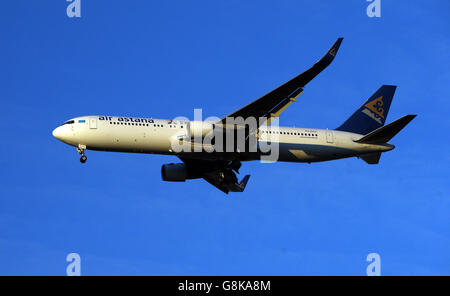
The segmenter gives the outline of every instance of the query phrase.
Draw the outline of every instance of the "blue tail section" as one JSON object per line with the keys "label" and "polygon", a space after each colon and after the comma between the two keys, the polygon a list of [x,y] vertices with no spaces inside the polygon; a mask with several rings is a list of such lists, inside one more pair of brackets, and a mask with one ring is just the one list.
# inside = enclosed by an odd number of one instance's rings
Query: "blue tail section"
{"label": "blue tail section", "polygon": [[336,130],[352,132],[365,135],[383,126],[387,117],[389,110],[396,88],[396,86],[388,85],[383,85],[350,117],[340,126]]}

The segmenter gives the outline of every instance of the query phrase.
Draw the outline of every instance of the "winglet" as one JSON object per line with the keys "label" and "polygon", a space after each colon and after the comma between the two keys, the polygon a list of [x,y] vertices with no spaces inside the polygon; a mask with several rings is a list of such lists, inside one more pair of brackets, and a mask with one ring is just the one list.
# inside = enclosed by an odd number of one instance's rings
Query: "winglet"
{"label": "winglet", "polygon": [[310,81],[327,67],[329,66],[334,59],[338,51],[343,40],[342,36],[335,41],[335,42],[322,58],[317,62],[309,69],[295,78],[288,82],[288,83],[305,74],[308,78],[303,81],[304,82],[302,86],[303,86]]}
{"label": "winglet", "polygon": [[338,38],[337,40],[333,45],[328,52],[330,54],[333,56],[335,56],[344,38],[342,37]]}
{"label": "winglet", "polygon": [[336,55],[343,40],[343,38],[341,37],[336,40],[336,41],[332,46],[327,52],[324,57],[317,62],[317,64],[321,64],[321,66],[325,68],[326,67],[332,62]]}

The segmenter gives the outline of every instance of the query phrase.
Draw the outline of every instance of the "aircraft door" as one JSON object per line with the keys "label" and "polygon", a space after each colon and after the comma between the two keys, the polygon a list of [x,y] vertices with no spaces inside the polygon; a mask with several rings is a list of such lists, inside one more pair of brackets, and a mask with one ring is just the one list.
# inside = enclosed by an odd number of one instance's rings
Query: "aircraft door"
{"label": "aircraft door", "polygon": [[328,130],[326,130],[326,139],[327,143],[333,143],[334,141],[334,136],[332,131]]}
{"label": "aircraft door", "polygon": [[97,118],[93,117],[95,118],[90,118],[89,121],[89,125],[90,129],[97,129]]}

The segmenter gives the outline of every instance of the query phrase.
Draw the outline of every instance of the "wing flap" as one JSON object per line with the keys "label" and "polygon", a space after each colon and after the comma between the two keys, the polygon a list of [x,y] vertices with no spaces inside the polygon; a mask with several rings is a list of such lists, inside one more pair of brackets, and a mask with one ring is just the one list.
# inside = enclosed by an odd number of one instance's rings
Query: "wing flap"
{"label": "wing flap", "polygon": [[270,125],[273,120],[281,115],[281,113],[285,111],[293,102],[297,102],[296,98],[302,93],[303,93],[303,90],[304,89],[300,88],[297,90],[287,98],[285,99],[277,106],[270,112],[269,117],[266,123],[268,125]]}

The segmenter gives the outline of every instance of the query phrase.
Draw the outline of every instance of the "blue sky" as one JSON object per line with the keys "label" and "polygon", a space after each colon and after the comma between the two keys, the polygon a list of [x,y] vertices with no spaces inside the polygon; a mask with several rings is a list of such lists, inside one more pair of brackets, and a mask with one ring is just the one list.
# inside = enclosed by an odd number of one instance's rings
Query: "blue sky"
{"label": "blue sky", "polygon": [[[382,0],[381,19],[366,16],[367,1],[128,1],[82,0],[82,18],[73,20],[66,16],[67,1],[34,1],[16,0],[3,3],[1,13],[0,79],[2,104],[0,159],[0,275],[65,275],[66,255],[72,252],[81,254],[82,275],[365,275],[369,252],[380,253],[382,275],[450,275],[450,198],[448,170],[449,160],[450,5],[450,1],[400,1]],[[396,149],[383,155],[379,165],[371,166],[355,158],[315,164],[279,163],[275,164],[245,163],[241,171],[252,175],[245,193],[225,195],[202,180],[179,183],[161,182],[160,165],[178,160],[174,157],[95,152],[88,151],[89,162],[81,166],[75,149],[52,138],[51,131],[67,119],[82,115],[101,114],[160,118],[193,117],[193,108],[203,108],[204,116],[223,116],[253,100],[311,66],[341,36],[345,38],[334,63],[309,84],[298,100],[282,115],[280,125],[323,128],[336,128],[383,83],[399,85],[387,121],[408,114],[419,114],[417,118],[393,139]]]}

